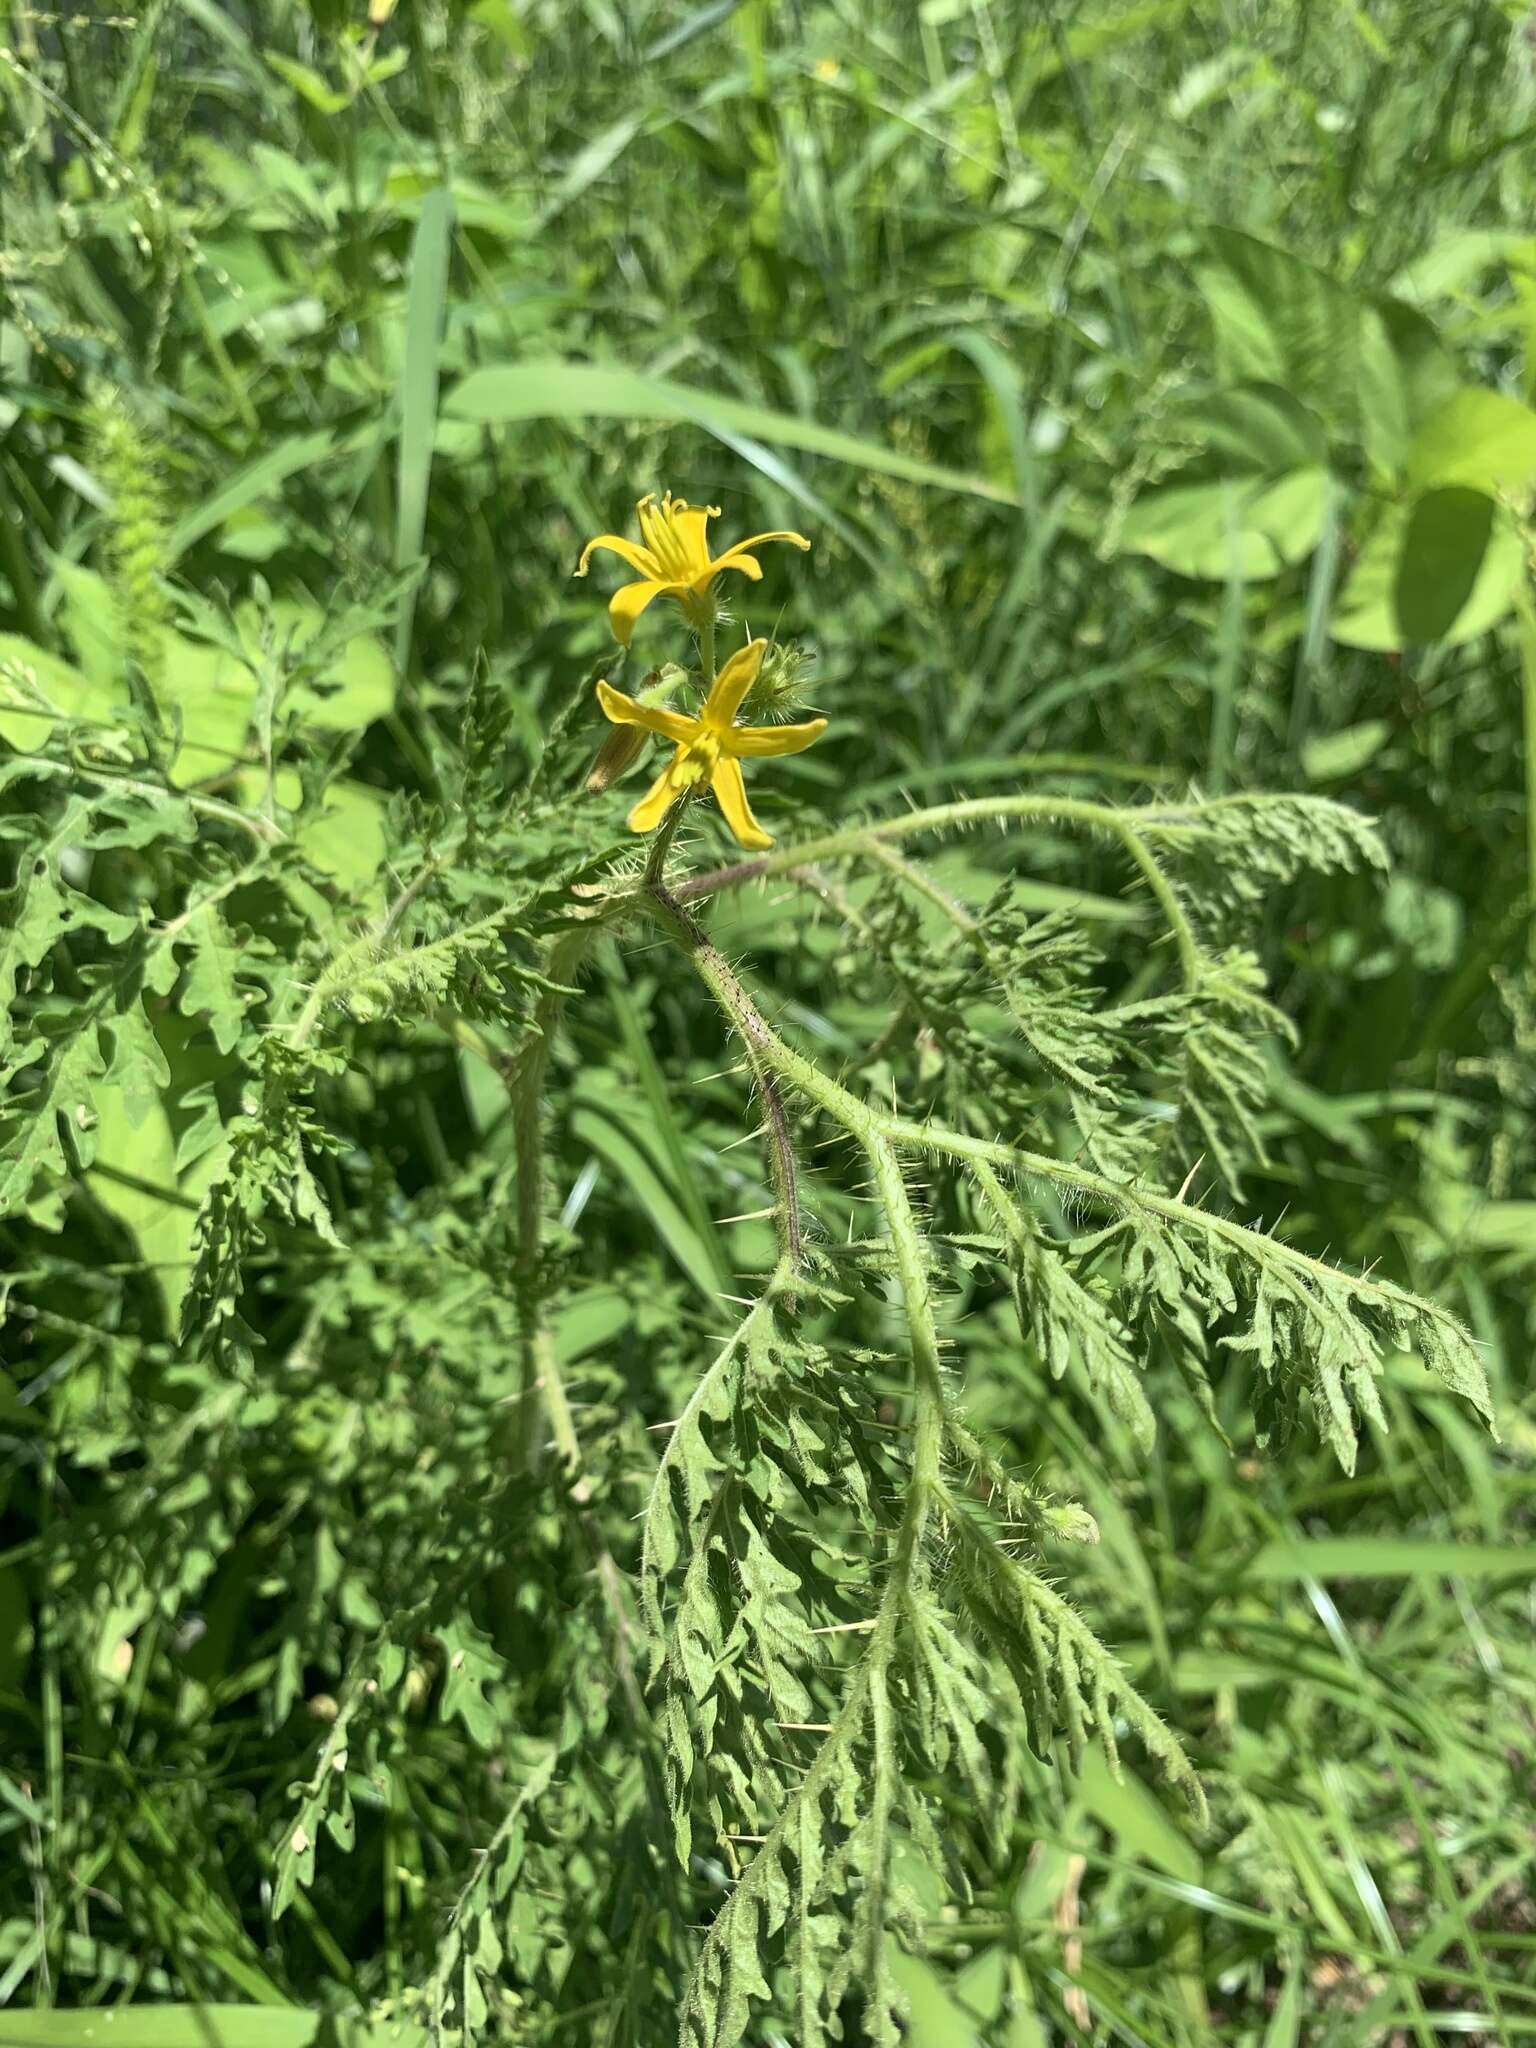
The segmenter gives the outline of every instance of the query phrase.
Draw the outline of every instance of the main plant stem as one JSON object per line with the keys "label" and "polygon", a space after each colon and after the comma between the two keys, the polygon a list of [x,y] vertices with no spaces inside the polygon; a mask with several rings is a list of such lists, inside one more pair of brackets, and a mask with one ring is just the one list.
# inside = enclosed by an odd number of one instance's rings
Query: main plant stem
{"label": "main plant stem", "polygon": [[739,1035],[755,1073],[764,1081],[782,1080],[829,1116],[867,1153],[884,1215],[912,1341],[913,1388],[917,1409],[914,1426],[913,1488],[898,1544],[898,1563],[906,1570],[915,1560],[938,1475],[944,1408],[938,1342],[922,1241],[903,1178],[889,1118],[876,1111],[791,1048],[773,1030],[722,953],[675,896],[657,884],[649,893],[658,914],[682,945],[695,969]]}
{"label": "main plant stem", "polygon": [[[656,915],[680,943],[742,1042],[761,1086],[780,1080],[830,1116],[867,1154],[884,1217],[909,1335],[913,1396],[912,1461],[890,1566],[870,1635],[835,1719],[798,1789],[736,1885],[730,1909],[716,1918],[704,1951],[725,1940],[736,1909],[754,1896],[775,1866],[775,1847],[807,1799],[816,1799],[853,1726],[866,1716],[871,1749],[871,1882],[883,1890],[890,1868],[892,1811],[897,1774],[895,1718],[889,1680],[933,1511],[942,1501],[942,1453],[945,1413],[938,1338],[924,1248],[895,1146],[884,1129],[885,1119],[786,1045],[770,1027],[732,968],[689,912],[659,883],[648,891]],[[884,1973],[885,1906],[877,1902],[868,1913],[869,1950],[863,1961],[866,1989],[880,1982]]]}
{"label": "main plant stem", "polygon": [[[534,1019],[534,1031],[508,1078],[516,1176],[516,1239],[514,1277],[518,1330],[518,1381],[508,1449],[514,1470],[531,1470],[538,1462],[540,1415],[547,1415],[554,1444],[574,1494],[579,1486],[581,1504],[591,1495],[582,1473],[579,1441],[548,1329],[542,1252],[546,1199],[543,1117],[543,1099],[550,1043],[564,1004],[565,994],[552,988],[541,997]],[[554,984],[569,980],[592,942],[588,930],[581,930],[556,941],[549,959],[549,978]]]}
{"label": "main plant stem", "polygon": [[[512,1470],[532,1475],[539,1462],[542,1422],[547,1421],[563,1487],[591,1561],[610,1620],[615,1669],[629,1714],[643,1742],[643,1761],[655,1828],[663,1828],[668,1808],[655,1754],[655,1733],[633,1656],[634,1625],[621,1575],[592,1502],[594,1493],[549,1327],[542,1253],[546,1195],[542,1108],[550,1042],[567,997],[558,985],[546,991],[535,1014],[536,1031],[519,1059],[502,1071],[508,1085],[514,1135],[517,1239],[514,1272],[518,1335],[518,1383],[508,1447]],[[566,983],[576,971],[600,924],[567,935],[553,946],[547,970],[550,983]],[[670,1903],[680,1919],[675,1883],[669,1870],[666,1880]]]}

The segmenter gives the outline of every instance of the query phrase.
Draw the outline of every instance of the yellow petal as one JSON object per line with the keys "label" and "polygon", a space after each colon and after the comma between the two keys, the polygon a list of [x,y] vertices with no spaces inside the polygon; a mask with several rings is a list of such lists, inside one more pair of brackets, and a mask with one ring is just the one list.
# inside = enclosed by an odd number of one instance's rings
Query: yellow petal
{"label": "yellow petal", "polygon": [[684,757],[682,749],[630,812],[627,821],[630,830],[639,833],[649,832],[658,825],[686,785],[680,781],[678,771]]}
{"label": "yellow petal", "polygon": [[719,730],[730,726],[746,695],[757,678],[767,646],[766,639],[757,638],[733,654],[722,667],[711,689],[701,714],[702,722]]}
{"label": "yellow petal", "polygon": [[756,851],[766,850],[774,844],[772,837],[763,830],[754,817],[747,800],[741,770],[735,759],[723,756],[716,764],[712,777],[712,786],[717,802],[734,837],[746,849]]}
{"label": "yellow petal", "polygon": [[803,536],[795,532],[786,530],[768,532],[750,537],[733,545],[712,565],[716,571],[726,568],[738,569],[752,580],[761,580],[761,568],[749,551],[769,542],[786,542],[808,552],[811,543]]}
{"label": "yellow petal", "polygon": [[646,705],[600,680],[596,686],[598,699],[605,716],[615,724],[637,726],[682,745],[694,736],[698,729],[698,722],[681,713],[658,706]]}
{"label": "yellow petal", "polygon": [[641,576],[652,580],[658,575],[658,566],[647,549],[621,536],[606,534],[597,537],[588,543],[583,551],[575,574],[582,577],[587,574],[592,555],[599,550],[609,551],[617,555]]}
{"label": "yellow petal", "polygon": [[725,744],[730,754],[743,758],[770,758],[798,753],[811,745],[826,729],[827,721],[824,717],[805,722],[765,727],[734,727],[726,737]]}
{"label": "yellow petal", "polygon": [[762,580],[762,568],[754,556],[739,549],[734,549],[711,564],[711,576],[728,569],[738,571],[754,582]]}
{"label": "yellow petal", "polygon": [[613,595],[608,605],[610,624],[621,645],[628,647],[636,620],[656,597],[676,587],[658,580],[647,580],[622,586]]}

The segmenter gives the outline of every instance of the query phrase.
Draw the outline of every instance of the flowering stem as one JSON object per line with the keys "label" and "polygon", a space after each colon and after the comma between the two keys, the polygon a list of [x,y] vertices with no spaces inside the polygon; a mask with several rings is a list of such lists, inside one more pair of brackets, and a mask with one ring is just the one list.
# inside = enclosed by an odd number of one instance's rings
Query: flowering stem
{"label": "flowering stem", "polygon": [[650,846],[642,886],[651,887],[659,884],[664,873],[666,861],[676,837],[685,811],[693,791],[687,790],[677,800],[668,811]]}
{"label": "flowering stem", "polygon": [[[666,923],[688,948],[698,969],[739,1030],[755,1082],[764,1100],[771,1142],[769,1170],[775,1197],[775,1222],[781,1270],[794,1274],[803,1263],[803,1241],[799,1216],[798,1173],[783,1096],[772,1062],[760,1055],[762,1046],[779,1042],[738,979],[700,926],[658,879],[649,885],[650,902],[661,909]],[[846,1100],[861,1108],[850,1095]]]}
{"label": "flowering stem", "polygon": [[803,1244],[800,1225],[797,1169],[783,1098],[773,1074],[764,1064],[754,1063],[755,1077],[767,1111],[768,1126],[771,1134],[770,1169],[775,1198],[775,1223],[781,1261],[793,1273],[803,1262]]}
{"label": "flowering stem", "polygon": [[896,1148],[897,1120],[873,1109],[785,1043],[766,1022],[750,994],[703,929],[672,893],[657,885],[649,894],[663,921],[684,946],[694,966],[743,1041],[755,1074],[783,1079],[840,1125],[867,1153],[891,1237],[897,1272],[913,1333],[915,1386],[920,1399],[917,1438],[926,1475],[928,1422],[933,1423],[932,1454],[935,1461],[943,1407],[937,1342],[920,1239],[902,1177]]}
{"label": "flowering stem", "polygon": [[711,598],[707,617],[700,620],[697,637],[702,681],[706,698],[716,678],[716,619]]}

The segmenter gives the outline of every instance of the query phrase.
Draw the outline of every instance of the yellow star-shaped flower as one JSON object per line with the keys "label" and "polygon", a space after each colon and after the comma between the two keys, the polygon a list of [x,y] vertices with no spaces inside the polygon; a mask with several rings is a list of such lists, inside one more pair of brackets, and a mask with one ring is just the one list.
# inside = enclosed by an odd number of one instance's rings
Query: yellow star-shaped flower
{"label": "yellow star-shaped flower", "polygon": [[723,665],[697,718],[670,709],[646,705],[600,681],[596,690],[603,713],[615,724],[637,726],[674,742],[677,750],[671,762],[629,814],[629,829],[643,833],[654,829],[678,799],[708,781],[734,838],[745,848],[764,851],[774,843],[752,814],[746,796],[739,760],[781,756],[799,752],[814,742],[827,727],[825,718],[778,726],[738,726],[733,722],[761,667],[768,642],[756,638]]}
{"label": "yellow star-shaped flower", "polygon": [[675,598],[695,628],[711,619],[711,587],[722,570],[737,570],[754,582],[761,579],[761,566],[749,550],[771,541],[785,541],[807,551],[811,543],[801,535],[788,531],[763,533],[731,546],[720,557],[711,557],[706,529],[710,518],[720,516],[719,508],[691,506],[667,493],[658,506],[652,493],[636,506],[642,544],[611,534],[597,536],[584,549],[575,574],[584,577],[595,550],[615,552],[642,580],[619,588],[609,603],[609,620],[620,644],[628,647],[636,620],[657,596]]}

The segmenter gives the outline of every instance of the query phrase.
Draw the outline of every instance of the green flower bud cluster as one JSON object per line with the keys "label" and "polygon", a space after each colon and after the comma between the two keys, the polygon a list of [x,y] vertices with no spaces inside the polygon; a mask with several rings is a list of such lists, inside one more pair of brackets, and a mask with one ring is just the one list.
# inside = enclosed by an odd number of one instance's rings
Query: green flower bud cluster
{"label": "green flower bud cluster", "polygon": [[768,648],[757,677],[744,703],[743,712],[748,719],[771,722],[791,715],[805,708],[813,687],[817,657],[814,651],[796,644],[773,644]]}

